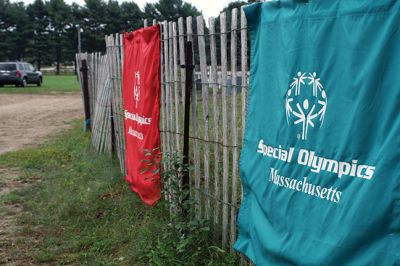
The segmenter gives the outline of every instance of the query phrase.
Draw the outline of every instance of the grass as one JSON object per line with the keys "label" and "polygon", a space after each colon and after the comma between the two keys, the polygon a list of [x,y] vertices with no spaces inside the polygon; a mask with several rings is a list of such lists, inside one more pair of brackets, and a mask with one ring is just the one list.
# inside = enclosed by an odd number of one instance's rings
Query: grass
{"label": "grass", "polygon": [[[169,215],[161,203],[154,208],[143,205],[137,195],[130,190],[119,173],[119,168],[115,160],[106,155],[98,154],[91,148],[90,134],[81,132],[81,123],[77,120],[73,125],[73,129],[58,136],[38,148],[31,148],[0,155],[0,168],[18,169],[20,173],[20,180],[41,180],[28,187],[10,193],[0,198],[3,204],[20,204],[24,209],[17,221],[22,228],[19,233],[26,239],[17,250],[27,250],[29,256],[35,264],[79,264],[102,265],[149,265],[149,255],[154,263],[160,256],[154,253],[169,249],[161,243],[172,239],[163,239],[168,231]],[[232,256],[217,248],[218,256],[212,254],[208,257],[201,257],[201,260],[187,265],[227,265],[236,260],[225,258]],[[162,260],[155,265],[183,265],[181,264],[165,264]],[[184,250],[185,253],[196,253],[192,250]],[[158,247],[157,251],[153,250],[154,245]],[[0,212],[0,217],[6,214]]]}
{"label": "grass", "polygon": [[89,135],[81,132],[81,123],[75,123],[73,130],[54,139],[39,148],[28,149],[10,153],[0,156],[0,167],[8,167],[19,168],[22,174],[20,178],[26,180],[35,176],[42,181],[28,188],[14,192],[4,197],[3,201],[23,204],[24,211],[18,222],[23,226],[23,230],[28,239],[38,235],[40,240],[30,248],[31,255],[36,263],[43,263],[56,262],[61,264],[66,263],[117,264],[136,265],[145,264],[146,260],[142,252],[151,241],[147,237],[154,237],[151,232],[156,225],[163,222],[167,217],[160,208],[153,208],[143,205],[135,194],[131,192],[120,175],[116,163],[107,156],[96,154],[90,147]]}
{"label": "grass", "polygon": [[79,83],[75,75],[44,75],[43,78],[43,84],[39,87],[35,84],[30,84],[26,87],[22,88],[23,87],[17,87],[14,85],[5,85],[4,87],[0,87],[0,93],[36,93],[40,94],[53,93],[63,93],[76,92],[80,91]]}

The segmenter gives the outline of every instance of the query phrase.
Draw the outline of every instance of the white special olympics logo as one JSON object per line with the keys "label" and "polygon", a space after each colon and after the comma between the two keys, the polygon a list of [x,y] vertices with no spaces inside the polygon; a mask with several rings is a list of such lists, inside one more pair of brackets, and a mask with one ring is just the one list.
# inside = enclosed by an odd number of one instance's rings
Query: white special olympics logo
{"label": "white special olympics logo", "polygon": [[140,97],[140,73],[139,71],[135,71],[134,76],[134,98],[136,102],[136,108],[138,108],[138,104]]}
{"label": "white special olympics logo", "polygon": [[316,72],[310,73],[304,72],[298,72],[296,76],[293,79],[286,94],[285,108],[287,121],[289,125],[299,125],[301,132],[298,136],[299,139],[306,140],[307,138],[309,127],[315,127],[317,126],[322,127],[324,120],[328,102],[327,94]]}

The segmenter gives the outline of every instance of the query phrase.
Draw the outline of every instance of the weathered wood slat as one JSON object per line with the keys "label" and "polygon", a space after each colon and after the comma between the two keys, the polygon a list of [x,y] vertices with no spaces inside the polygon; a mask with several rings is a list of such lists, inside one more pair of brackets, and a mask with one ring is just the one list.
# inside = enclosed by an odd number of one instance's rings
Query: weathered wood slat
{"label": "weathered wood slat", "polygon": [[[207,73],[207,58],[205,45],[204,28],[204,18],[201,16],[197,16],[197,27],[198,41],[200,61],[200,66],[202,89],[202,103],[203,111],[202,109],[203,117],[203,128],[204,148],[204,159],[203,163],[204,171],[204,191],[206,195],[209,195],[210,177],[210,168],[209,161],[210,155],[209,132],[209,114],[208,93],[209,85]],[[205,199],[205,215],[206,219],[210,219],[210,198],[207,196]]]}
{"label": "weathered wood slat", "polygon": [[170,110],[169,105],[170,107],[169,100],[170,86],[169,65],[169,58],[168,31],[168,24],[166,21],[163,23],[163,27],[164,39],[163,38],[164,46],[164,68],[165,100],[165,117],[167,137],[167,152],[170,152],[171,150],[172,145],[171,140],[171,133],[172,128],[170,128],[169,118]]}
{"label": "weathered wood slat", "polygon": [[228,205],[226,204],[228,201],[228,182],[229,166],[228,141],[228,128],[227,105],[227,40],[226,17],[226,13],[224,12],[220,14],[221,40],[221,68],[222,90],[222,110],[223,142],[223,183],[222,187],[223,191],[223,201],[224,203],[222,207],[223,211],[222,216],[222,243],[224,246],[227,244],[228,224]]}
{"label": "weathered wood slat", "polygon": [[[177,133],[180,133],[180,117],[179,112],[180,100],[179,93],[181,85],[179,81],[179,74],[178,53],[178,41],[177,26],[176,22],[173,22],[172,25],[173,50],[173,61],[174,83],[174,94],[175,100],[174,98],[175,110],[175,129]],[[180,135],[175,133],[176,137],[176,149],[179,155],[180,153],[181,155]]]}
{"label": "weathered wood slat", "polygon": [[[104,145],[103,144],[103,132],[105,127],[104,118],[104,111],[106,107],[106,98],[105,94],[104,83],[101,83],[99,90],[100,95],[99,93],[96,103],[97,108],[96,112],[98,115],[98,123],[97,121],[98,126],[97,135],[98,133],[97,145],[98,145],[97,149],[99,152],[102,151]],[[109,41],[107,38],[107,45]],[[103,69],[105,68],[103,64]],[[100,102],[99,100],[100,97]]]}
{"label": "weathered wood slat", "polygon": [[[117,153],[117,157],[120,158],[119,142],[118,129],[118,118],[115,114],[115,111],[117,107],[117,98],[118,82],[117,78],[118,66],[116,57],[117,41],[117,36],[111,35],[112,37],[111,39],[112,41],[110,50],[111,54],[110,65],[112,65],[111,70],[111,78],[112,82],[111,93],[110,119],[113,124],[114,129],[114,133],[115,143],[114,142],[116,153]],[[111,153],[112,151],[112,146],[111,148]],[[112,139],[111,142],[112,144]]]}
{"label": "weathered wood slat", "polygon": [[[94,69],[95,65],[95,53],[91,53],[90,56],[90,61],[88,65],[89,69],[88,71],[89,87],[89,97],[94,94],[95,88],[94,90],[95,82],[95,73]],[[95,107],[91,106],[91,110],[93,110],[93,108]]]}
{"label": "weathered wood slat", "polygon": [[[200,147],[198,137],[199,136],[198,131],[199,131],[198,126],[198,121],[197,98],[197,92],[195,88],[192,91],[191,99],[192,115],[193,136],[194,138],[193,142],[194,166],[195,191],[196,211],[196,217],[199,218],[201,217],[201,211],[200,190],[200,151]],[[193,43],[193,34],[192,17],[187,17],[187,40]]]}
{"label": "weathered wood slat", "polygon": [[[197,138],[198,136],[198,124],[197,101],[197,97],[196,90],[193,88],[191,97],[192,117],[191,119],[193,127],[193,137],[195,138],[193,141],[193,153],[194,175],[194,182],[195,187],[194,192],[194,196],[196,203],[196,217],[200,217],[201,212],[200,199],[200,191],[196,188],[199,188],[200,184],[200,167],[199,142]],[[193,42],[193,25],[192,27],[193,22],[192,17],[186,17],[186,21],[187,41]],[[193,53],[193,59],[194,57],[194,51]],[[192,182],[189,183],[192,184]]]}
{"label": "weathered wood slat", "polygon": [[[162,40],[160,48],[161,60],[161,90],[161,117],[163,132],[161,136],[161,139],[163,147],[163,153],[169,152],[169,141],[170,133],[166,131],[168,131],[168,120],[167,97],[167,87],[166,68],[167,64],[166,61],[166,57],[167,53],[165,47],[168,46],[165,36],[166,32],[166,22],[160,23],[160,37]],[[166,193],[164,193],[164,200],[170,200]],[[166,162],[164,162],[163,167],[165,169],[169,168]]]}
{"label": "weathered wood slat", "polygon": [[[106,151],[111,153],[112,148],[111,147],[112,142],[111,139],[111,121],[110,117],[111,113],[111,89],[113,85],[112,82],[111,78],[112,70],[111,72],[109,67],[108,70],[109,74],[108,77],[109,81],[108,86],[104,89],[109,90],[106,92],[108,97],[106,103],[105,113],[104,118],[105,128],[104,133],[105,149]],[[107,53],[107,64],[108,66],[112,64],[112,60],[111,53],[113,42],[113,37],[111,34],[109,37],[109,47],[110,53]]]}
{"label": "weathered wood slat", "polygon": [[[104,61],[106,56],[104,56],[102,66],[102,71],[103,73],[97,97],[96,98],[96,106],[97,106],[95,114],[96,115],[96,119],[95,124],[97,124],[97,131],[95,128],[94,132],[95,131],[97,135],[96,142],[96,147],[99,152],[102,148],[102,133],[104,129],[103,116],[103,111],[105,107],[105,103],[104,88],[104,75],[105,63]],[[107,37],[106,41],[108,46],[109,41]]]}
{"label": "weathered wood slat", "polygon": [[[100,123],[100,112],[99,108],[101,108],[100,105],[100,96],[101,96],[103,92],[104,91],[100,89],[100,86],[99,86],[97,95],[96,96],[95,103],[97,107],[93,114],[93,125],[92,129],[93,133],[92,138],[92,142],[96,150],[99,151],[100,142],[100,138],[101,126],[99,123]],[[107,36],[105,39],[106,43],[106,47],[107,47],[108,41]]]}
{"label": "weathered wood slat", "polygon": [[169,48],[168,52],[169,82],[169,96],[168,100],[169,108],[169,127],[171,131],[171,144],[172,146],[171,151],[174,151],[176,146],[176,138],[174,133],[175,131],[175,127],[174,122],[175,118],[174,113],[175,112],[174,105],[174,89],[175,85],[173,81],[174,79],[173,58],[173,52],[172,31],[172,22],[168,22],[168,44]]}
{"label": "weathered wood slat", "polygon": [[113,85],[111,93],[111,115],[114,128],[114,137],[115,141],[114,146],[115,152],[117,156],[118,161],[120,161],[121,153],[120,148],[119,150],[120,145],[118,124],[118,117],[116,114],[117,106],[117,102],[118,100],[117,95],[119,87],[118,80],[118,69],[117,56],[116,52],[118,44],[118,36],[116,33],[114,36],[113,34],[112,53],[112,64],[114,65],[113,70],[112,77],[113,81]]}
{"label": "weathered wood slat", "polygon": [[123,58],[123,48],[124,50],[123,43],[123,34],[119,34],[119,48],[118,55],[120,71],[119,75],[120,83],[119,81],[120,86],[119,93],[120,104],[119,102],[120,107],[119,112],[121,133],[120,132],[121,136],[122,144],[121,142],[122,148],[122,161],[121,163],[123,168],[123,172],[122,172],[125,177],[126,173],[126,168],[125,147],[125,143],[124,126],[123,107],[122,86]]}
{"label": "weathered wood slat", "polygon": [[122,142],[123,134],[123,125],[121,124],[123,119],[120,115],[122,113],[121,106],[121,80],[120,75],[121,69],[119,51],[120,53],[120,38],[118,33],[117,33],[114,40],[113,55],[113,63],[115,63],[114,82],[115,86],[113,89],[113,104],[112,108],[113,114],[112,114],[114,122],[115,138],[115,148],[120,165],[121,173],[125,172],[124,171],[124,159],[123,161],[124,153],[124,147]]}
{"label": "weathered wood slat", "polygon": [[124,133],[123,130],[124,130],[123,123],[123,116],[120,115],[123,113],[122,100],[122,81],[121,77],[122,69],[120,54],[120,50],[121,42],[120,34],[116,34],[116,40],[117,40],[115,49],[114,51],[116,59],[117,71],[116,76],[117,82],[116,95],[115,93],[116,100],[116,104],[114,112],[117,119],[118,135],[119,141],[118,145],[119,145],[118,149],[120,150],[120,156],[119,161],[120,159],[121,170],[123,170],[124,164],[124,157],[125,149],[124,151],[125,146],[123,142]]}
{"label": "weathered wood slat", "polygon": [[244,133],[246,124],[247,104],[248,81],[247,74],[248,67],[247,64],[248,57],[247,56],[248,49],[247,48],[247,22],[245,14],[242,6],[241,11],[241,60],[242,90],[241,94],[242,100],[241,98],[242,105],[242,140],[244,137]]}
{"label": "weathered wood slat", "polygon": [[[123,66],[124,60],[124,53],[123,38],[123,34],[121,34],[120,37],[120,54],[121,62],[121,66]],[[120,73],[122,74],[122,72]],[[122,75],[120,76],[122,77]]]}
{"label": "weathered wood slat", "polygon": [[[169,108],[169,125],[171,132],[171,144],[172,146],[170,151],[176,151],[177,143],[177,138],[179,142],[179,139],[174,132],[176,132],[176,129],[174,123],[175,118],[174,113],[175,113],[174,102],[174,97],[175,85],[173,81],[174,81],[174,69],[173,65],[174,61],[173,52],[173,31],[172,22],[167,22],[168,28],[168,45],[169,51],[168,55],[169,79],[170,84],[169,87],[169,96],[168,100]],[[170,213],[174,213],[175,210],[171,204],[170,211]],[[170,203],[173,199],[173,195],[171,192],[170,197]]]}
{"label": "weathered wood slat", "polygon": [[[218,91],[219,89],[217,83],[218,83],[217,66],[217,54],[215,32],[215,20],[212,16],[209,20],[210,44],[211,65],[210,74],[210,82],[212,87],[213,93],[213,119],[214,141],[214,196],[216,199],[220,199],[220,192],[219,185],[220,187],[219,164],[219,144],[218,146],[219,138],[219,95]],[[214,214],[214,223],[217,224],[219,223],[219,215],[220,203],[217,201],[215,201]]]}
{"label": "weathered wood slat", "polygon": [[166,106],[165,108],[166,102],[166,94],[165,87],[166,89],[165,76],[165,66],[164,43],[164,24],[160,24],[160,37],[162,40],[160,47],[160,55],[161,59],[160,70],[161,71],[160,76],[161,86],[160,88],[161,92],[160,99],[161,109],[160,113],[161,125],[161,138],[162,152],[167,152],[167,136],[166,129],[167,131],[166,124]]}
{"label": "weathered wood slat", "polygon": [[[232,17],[231,24],[231,58],[232,98],[231,122],[232,130],[231,128],[232,135],[231,137],[233,149],[232,174],[232,199],[231,203],[236,205],[237,201],[237,192],[238,170],[238,148],[237,111],[237,10],[238,9],[234,8],[231,13]],[[230,241],[232,246],[235,242],[236,236],[236,217],[237,211],[235,207],[231,207],[230,234]]]}
{"label": "weathered wood slat", "polygon": [[[185,47],[184,28],[183,19],[181,16],[178,20],[179,48],[179,56],[180,66],[185,65]],[[185,85],[184,87],[185,81],[185,69],[181,67],[180,76],[181,92],[182,98],[181,96],[182,103],[182,107],[184,106],[185,100]]]}

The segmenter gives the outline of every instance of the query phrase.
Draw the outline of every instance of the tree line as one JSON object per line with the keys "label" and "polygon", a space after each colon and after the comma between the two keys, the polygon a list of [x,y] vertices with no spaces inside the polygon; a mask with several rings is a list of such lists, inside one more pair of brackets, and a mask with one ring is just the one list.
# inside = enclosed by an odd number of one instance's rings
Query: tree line
{"label": "tree line", "polygon": [[[56,65],[57,73],[59,73],[60,64],[74,62],[75,54],[78,50],[78,28],[81,32],[81,43],[82,51],[88,52],[105,51],[104,36],[113,33],[133,30],[142,27],[144,18],[161,20],[176,20],[180,17],[197,16],[202,13],[195,7],[181,0],[160,0],[155,3],[147,3],[142,11],[134,1],[119,3],[115,0],[85,0],[85,4],[81,6],[74,3],[70,5],[63,0],[35,0],[32,4],[26,5],[22,2],[13,3],[8,0],[0,0],[0,61],[13,60],[24,60],[35,64],[39,70],[44,65]],[[238,1],[230,4],[225,10],[229,11],[232,7],[236,7],[247,3]]]}

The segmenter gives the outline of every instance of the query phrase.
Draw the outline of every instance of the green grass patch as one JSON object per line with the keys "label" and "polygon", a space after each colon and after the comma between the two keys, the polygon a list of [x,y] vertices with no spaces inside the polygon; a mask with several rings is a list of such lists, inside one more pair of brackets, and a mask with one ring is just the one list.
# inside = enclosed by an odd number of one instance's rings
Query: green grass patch
{"label": "green grass patch", "polygon": [[43,75],[43,84],[39,87],[35,84],[30,84],[26,87],[17,87],[14,85],[5,85],[4,87],[0,87],[0,93],[37,93],[41,94],[52,93],[61,93],[76,92],[80,91],[80,86],[76,75]]}
{"label": "green grass patch", "polygon": [[[81,122],[76,121],[71,130],[56,137],[38,148],[31,148],[0,155],[0,168],[18,168],[21,174],[19,178],[26,180],[40,179],[40,182],[35,182],[29,187],[15,191],[0,198],[3,203],[20,203],[24,208],[18,222],[22,227],[21,233],[27,239],[23,242],[35,263],[60,264],[121,265],[199,265],[229,265],[236,262],[236,257],[212,244],[212,232],[200,233],[197,228],[208,228],[204,226],[190,225],[196,237],[190,239],[190,244],[182,240],[182,236],[172,234],[170,219],[167,209],[163,204],[152,207],[144,205],[135,193],[130,190],[120,173],[118,163],[108,155],[98,154],[91,147],[90,134],[81,132]],[[187,262],[182,261],[171,248],[177,241],[181,241],[179,252],[188,258]]]}

